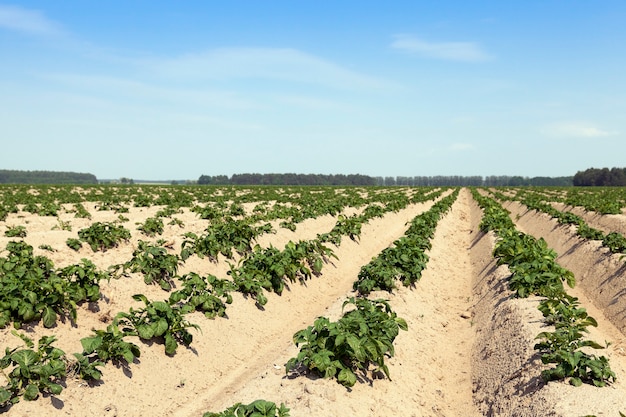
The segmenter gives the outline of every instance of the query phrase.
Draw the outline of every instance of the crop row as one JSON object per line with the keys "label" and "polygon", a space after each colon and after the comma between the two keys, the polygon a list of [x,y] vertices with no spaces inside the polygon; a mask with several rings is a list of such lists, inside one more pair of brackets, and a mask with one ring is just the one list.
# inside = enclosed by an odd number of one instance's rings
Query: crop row
{"label": "crop row", "polygon": [[582,348],[603,349],[601,345],[593,341],[584,339],[584,334],[588,332],[587,327],[597,325],[596,320],[589,316],[584,308],[580,307],[578,299],[567,294],[563,284],[573,287],[575,283],[574,274],[556,263],[557,254],[549,248],[544,240],[517,231],[509,216],[509,212],[494,200],[483,196],[477,191],[473,189],[473,196],[485,212],[480,227],[483,232],[493,231],[497,238],[493,254],[498,260],[497,265],[507,265],[511,274],[509,278],[509,287],[517,297],[524,298],[534,294],[543,298],[538,307],[545,319],[546,324],[554,326],[554,332],[542,332],[536,337],[541,341],[533,347],[541,353],[541,359],[544,364],[553,364],[554,367],[542,371],[542,376],[545,381],[569,378],[571,384],[577,386],[588,383],[598,386],[604,386],[615,379],[615,374],[610,368],[607,357],[585,353]]}
{"label": "crop row", "polygon": [[494,193],[495,197],[502,201],[519,201],[531,210],[535,210],[549,215],[561,224],[575,226],[577,235],[584,239],[596,240],[601,242],[603,246],[610,250],[612,253],[621,254],[626,254],[626,237],[619,233],[615,232],[610,232],[606,234],[599,230],[589,226],[582,217],[570,212],[565,212],[558,210],[543,200],[541,196],[531,192],[523,192],[519,191],[515,197],[508,197],[500,193]]}
{"label": "crop row", "polygon": [[[372,290],[382,290],[391,292],[396,288],[395,281],[400,281],[405,286],[412,286],[421,276],[421,272],[426,266],[428,258],[423,252],[428,250],[438,221],[448,211],[458,195],[458,189],[435,204],[430,210],[413,219],[405,235],[388,248],[384,250],[368,264],[362,267],[354,287],[358,296],[350,298],[344,302],[344,307],[351,304],[357,308],[346,313],[335,323],[324,317],[318,318],[313,325],[294,334],[294,343],[300,347],[299,354],[287,362],[286,367],[287,373],[299,371],[303,368],[325,378],[336,378],[338,382],[347,387],[353,386],[357,380],[356,372],[366,372],[372,363],[377,367],[373,372],[382,372],[390,379],[388,366],[384,363],[385,356],[394,356],[393,342],[400,329],[407,330],[406,321],[397,316],[387,301],[379,299],[372,301],[366,298]],[[412,258],[417,252],[423,253],[414,263]],[[415,248],[409,243],[416,243]]]}
{"label": "crop row", "polygon": [[[292,223],[310,217],[314,213],[323,213],[336,214],[345,206],[358,207],[373,199],[385,203],[398,199],[420,199],[432,189],[423,188],[418,190],[379,188],[364,189],[359,188],[309,187],[177,187],[138,186],[132,187],[95,186],[72,187],[66,186],[15,186],[2,185],[0,189],[0,220],[4,219],[8,213],[15,213],[20,210],[44,216],[56,216],[64,205],[73,205],[80,214],[86,215],[84,204],[88,202],[95,203],[97,210],[112,210],[118,213],[126,213],[130,207],[142,207],[161,206],[176,209],[186,207],[198,211],[204,216],[220,215],[227,211],[231,216],[241,214],[243,203],[256,203],[255,214],[267,214],[268,218],[291,218]],[[266,203],[271,201],[275,204],[271,207]],[[407,193],[414,196],[407,198]]]}
{"label": "crop row", "polygon": [[622,187],[571,187],[555,188],[552,187],[548,188],[533,188],[532,193],[541,196],[544,201],[551,202],[557,202],[574,207],[583,207],[586,211],[595,212],[602,214],[621,214],[626,205],[626,193]]}

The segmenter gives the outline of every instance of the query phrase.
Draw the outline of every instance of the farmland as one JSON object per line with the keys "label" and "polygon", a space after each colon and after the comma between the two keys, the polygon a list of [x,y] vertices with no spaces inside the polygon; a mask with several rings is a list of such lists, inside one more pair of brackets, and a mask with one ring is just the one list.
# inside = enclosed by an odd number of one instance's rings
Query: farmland
{"label": "farmland", "polygon": [[[262,399],[289,407],[291,415],[387,415],[410,416],[550,415],[559,416],[614,415],[626,411],[626,275],[619,237],[624,235],[623,194],[586,190],[578,201],[564,189],[474,189],[383,187],[331,188],[98,186],[60,187],[3,186],[0,190],[0,258],[3,295],[0,338],[6,382],[3,411],[11,415],[197,416]],[[546,287],[519,287],[530,276],[545,276],[526,268],[536,260],[513,264],[528,252],[506,257],[506,247],[518,247],[522,241],[540,245],[542,264],[556,279]],[[28,376],[10,371],[27,366],[15,353],[29,350],[27,341],[16,334],[32,339],[34,353],[41,338],[51,348],[39,356],[49,358],[48,380],[24,383]],[[564,324],[543,311],[565,300],[577,315]],[[556,349],[560,329],[581,334]],[[354,324],[371,332],[355,336],[348,331]],[[313,340],[325,340],[323,352],[313,349]],[[38,291],[42,281],[52,283],[45,291]],[[572,373],[562,374],[576,359]],[[105,349],[105,339],[117,348]]]}

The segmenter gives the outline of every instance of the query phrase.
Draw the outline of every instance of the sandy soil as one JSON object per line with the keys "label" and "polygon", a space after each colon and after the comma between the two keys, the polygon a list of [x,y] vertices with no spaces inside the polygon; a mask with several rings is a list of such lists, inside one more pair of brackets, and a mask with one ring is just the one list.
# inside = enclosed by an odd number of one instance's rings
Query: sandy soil
{"label": "sandy soil", "polygon": [[[237,295],[227,310],[228,318],[209,320],[199,314],[191,314],[190,321],[200,326],[190,349],[180,348],[174,357],[165,356],[162,345],[137,342],[142,351],[141,358],[127,369],[107,365],[100,385],[92,387],[71,378],[61,395],[18,404],[7,411],[10,416],[201,416],[204,411],[220,411],[236,402],[249,402],[260,398],[288,405],[292,416],[551,416],[581,416],[590,414],[619,417],[618,411],[626,412],[625,312],[624,299],[624,268],[605,252],[573,238],[569,229],[555,226],[549,218],[508,204],[521,229],[536,236],[545,236],[551,246],[561,254],[559,261],[574,272],[580,283],[573,295],[577,295],[600,324],[590,336],[597,341],[609,340],[613,344],[601,354],[608,356],[619,380],[607,389],[587,386],[576,388],[562,382],[543,383],[539,375],[543,367],[533,349],[535,336],[544,328],[536,299],[512,300],[506,284],[507,267],[496,267],[492,254],[494,236],[477,231],[481,213],[467,190],[462,190],[451,211],[441,220],[434,239],[427,270],[415,288],[371,295],[387,298],[398,315],[406,319],[410,329],[396,338],[396,356],[387,360],[392,380],[372,378],[347,389],[335,382],[306,376],[286,377],[283,364],[298,352],[291,340],[293,334],[323,315],[336,320],[341,314],[341,304],[349,296],[360,267],[406,232],[406,222],[429,208],[430,204],[416,205],[365,224],[359,243],[345,239],[335,252],[339,259],[326,267],[321,276],[301,285],[294,285],[281,296],[271,294],[263,312],[252,301]],[[11,215],[0,227],[0,249],[10,240],[3,235],[7,227],[19,224],[27,226],[27,242],[36,248],[44,242],[58,251],[34,250],[51,258],[58,267],[89,258],[102,268],[129,260],[136,240],[145,238],[132,226],[157,212],[158,208],[130,209],[128,226],[133,232],[133,240],[112,251],[94,253],[86,246],[78,254],[66,248],[64,241],[93,221],[112,220],[118,215],[95,211],[92,221],[76,219],[70,214],[63,214],[60,219],[71,223],[73,231],[51,230],[59,221],[55,218]],[[154,286],[147,287],[137,275],[103,284],[104,299],[94,308],[80,307],[78,324],[62,323],[52,330],[33,325],[25,330],[33,338],[52,333],[59,337],[57,346],[69,353],[81,351],[79,339],[90,334],[92,328],[104,328],[112,316],[132,305],[131,294],[143,293],[152,299],[166,299],[168,294]],[[283,229],[259,239],[260,244],[281,247],[289,240],[310,239],[331,229],[336,219],[328,216],[302,222],[294,233]],[[208,223],[187,212],[175,216],[184,222],[185,227],[167,226],[164,238],[179,247],[185,230],[200,233]],[[179,272],[195,271],[224,277],[229,266],[221,257],[217,263],[191,258]],[[6,329],[0,333],[1,346],[15,346],[20,342]]]}

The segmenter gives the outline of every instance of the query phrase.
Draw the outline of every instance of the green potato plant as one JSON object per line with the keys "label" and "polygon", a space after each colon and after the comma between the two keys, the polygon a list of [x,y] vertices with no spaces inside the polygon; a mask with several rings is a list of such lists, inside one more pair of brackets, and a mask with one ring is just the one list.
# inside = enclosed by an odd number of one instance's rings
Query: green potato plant
{"label": "green potato plant", "polygon": [[165,351],[167,355],[175,355],[179,342],[188,347],[192,343],[193,337],[188,328],[200,329],[197,325],[189,322],[184,318],[184,312],[181,306],[177,305],[173,305],[165,301],[150,301],[142,294],[133,295],[134,300],[143,302],[145,307],[138,309],[130,308],[129,312],[121,312],[117,314],[115,320],[121,327],[122,332],[131,335],[137,336],[143,340],[152,340],[162,338],[165,346]]}
{"label": "green potato plant", "polygon": [[290,359],[285,365],[287,373],[294,372],[303,367],[326,378],[336,378],[339,383],[347,387],[352,387],[357,381],[357,372],[365,373],[371,364],[376,366],[375,372],[382,372],[390,379],[389,370],[384,357],[395,355],[393,343],[400,330],[407,330],[406,321],[393,312],[388,302],[384,300],[371,300],[364,298],[350,298],[344,302],[343,307],[350,305],[355,308],[347,312],[335,323],[324,317],[317,318],[313,325],[295,333],[293,339],[295,344],[300,347],[300,351],[296,357]]}
{"label": "green potato plant", "polygon": [[[22,398],[28,401],[34,400],[41,394],[59,395],[64,387],[59,383],[66,375],[65,353],[52,345],[56,340],[56,336],[45,336],[40,338],[36,350],[32,340],[26,336],[12,333],[21,338],[26,345],[11,349],[7,347],[4,356],[0,360],[0,367],[7,384],[0,388],[0,405],[5,406],[15,404]],[[10,369],[8,373],[3,370]]]}
{"label": "green potato plant", "polygon": [[158,284],[164,291],[171,291],[173,284],[173,280],[177,275],[178,267],[182,261],[177,254],[169,254],[166,248],[159,246],[140,240],[130,260],[123,264],[123,268],[124,272],[128,271],[143,274],[145,284]]}
{"label": "green potato plant", "polygon": [[203,414],[203,417],[290,417],[289,410],[283,403],[278,408],[275,403],[263,400],[256,400],[249,404],[237,403],[223,411],[219,413],[209,412]]}
{"label": "green potato plant", "polygon": [[80,239],[90,245],[92,251],[105,251],[112,248],[117,247],[120,242],[124,241],[128,241],[131,237],[130,231],[122,226],[113,223],[101,222],[95,222],[89,227],[79,230],[78,235]]}

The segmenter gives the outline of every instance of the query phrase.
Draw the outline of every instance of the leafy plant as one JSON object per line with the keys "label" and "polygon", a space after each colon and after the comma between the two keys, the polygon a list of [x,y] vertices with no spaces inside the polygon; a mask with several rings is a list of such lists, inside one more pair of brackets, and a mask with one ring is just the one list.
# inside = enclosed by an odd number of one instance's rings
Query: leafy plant
{"label": "leafy plant", "polygon": [[8,254],[6,258],[0,258],[0,327],[4,327],[12,321],[16,328],[20,328],[23,323],[42,319],[44,327],[51,327],[55,325],[58,315],[69,316],[72,320],[76,320],[76,310],[77,304],[83,301],[96,301],[100,297],[98,281],[109,278],[108,274],[97,270],[94,264],[87,260],[83,259],[81,264],[71,265],[58,270],[54,268],[52,261],[43,256],[33,256],[33,247],[23,242],[9,242],[7,246]]}
{"label": "leafy plant", "polygon": [[84,257],[79,264],[69,265],[57,271],[58,275],[66,281],[67,285],[66,290],[69,299],[76,303],[83,301],[87,301],[94,302],[100,300],[100,281],[105,280],[110,281],[111,276],[106,272],[99,270],[94,263]]}
{"label": "leafy plant", "polygon": [[352,216],[339,215],[336,223],[332,230],[328,234],[324,234],[319,237],[322,242],[330,242],[338,246],[341,242],[341,236],[348,236],[351,240],[356,241],[360,238],[362,224],[364,221],[364,217],[356,215]]}
{"label": "leafy plant", "polygon": [[72,308],[72,305],[67,303],[64,291],[64,282],[56,275],[52,261],[42,256],[33,256],[33,247],[23,242],[9,242],[6,247],[10,254],[5,258],[0,258],[0,327],[4,327],[13,321],[15,327],[20,328],[22,323],[37,320],[43,317],[44,326],[51,327],[56,323],[57,315],[56,311],[64,311],[66,307]]}
{"label": "leafy plant", "polygon": [[124,340],[125,337],[134,335],[134,331],[120,329],[116,322],[107,326],[106,330],[93,330],[93,336],[86,337],[80,340],[84,351],[80,355],[91,363],[102,365],[110,361],[117,363],[124,361],[128,364],[133,363],[134,359],[140,357],[140,351],[138,346],[133,343]]}
{"label": "leafy plant", "polygon": [[309,279],[314,274],[320,273],[324,263],[330,257],[336,257],[331,249],[318,240],[310,241],[288,242],[282,251],[272,246],[265,248],[256,245],[249,257],[243,259],[236,269],[232,264],[229,273],[232,277],[239,291],[243,293],[252,295],[260,305],[265,305],[267,299],[262,290],[270,290],[280,295],[285,287],[286,280],[292,282]]}
{"label": "leafy plant", "polygon": [[233,299],[229,292],[235,289],[234,285],[231,280],[219,279],[212,275],[204,277],[192,272],[181,277],[182,285],[182,289],[174,292],[170,295],[169,302],[171,304],[181,303],[182,307],[181,311],[185,313],[197,310],[203,312],[207,318],[221,317],[225,317],[226,304],[231,304]]}
{"label": "leafy plant", "polygon": [[191,233],[185,233],[186,240],[182,244],[181,256],[184,261],[193,254],[202,257],[206,256],[215,261],[220,253],[229,259],[233,258],[233,249],[242,254],[252,251],[252,243],[255,238],[261,234],[265,233],[269,233],[273,231],[270,222],[260,226],[254,226],[249,224],[247,220],[239,220],[231,219],[227,221],[223,220],[217,221],[207,228],[205,234],[201,236]]}
{"label": "leafy plant", "polygon": [[283,403],[278,408],[275,403],[263,400],[257,400],[249,404],[245,405],[241,403],[237,403],[220,413],[208,412],[203,414],[203,417],[290,417],[289,410]]}
{"label": "leafy plant", "polygon": [[163,338],[165,346],[165,352],[169,355],[174,355],[179,343],[188,346],[192,343],[193,337],[187,329],[189,328],[200,329],[197,325],[189,323],[183,316],[184,313],[181,307],[177,305],[172,305],[164,301],[150,301],[142,294],[133,295],[134,300],[143,302],[146,306],[138,310],[132,308],[127,312],[120,312],[116,317],[116,321],[122,326],[122,331],[137,336],[141,339],[146,340],[151,340],[157,338]]}
{"label": "leafy plant", "polygon": [[122,241],[128,241],[131,237],[130,231],[122,226],[112,223],[100,222],[96,222],[87,228],[81,229],[78,233],[79,238],[90,245],[91,249],[95,252],[99,250],[104,251],[116,247]]}
{"label": "leafy plant", "polygon": [[91,215],[84,206],[84,205],[80,203],[75,203],[77,204],[74,204],[75,217],[78,218],[82,218],[91,219],[92,217]]}
{"label": "leafy plant", "polygon": [[140,225],[136,228],[144,234],[148,236],[153,236],[162,234],[164,230],[164,224],[162,219],[158,217],[148,217],[144,223],[136,223]]}
{"label": "leafy plant", "polygon": [[80,239],[72,238],[68,238],[66,241],[66,245],[70,248],[76,251],[80,250],[82,247],[82,243]]}
{"label": "leafy plant", "polygon": [[4,233],[6,237],[18,237],[23,238],[27,236],[27,232],[25,227],[21,225],[18,225],[7,229]]}
{"label": "leafy plant", "polygon": [[168,223],[170,225],[175,226],[173,225],[178,226],[182,228],[184,227],[184,222],[181,220],[176,218],[172,218]]}
{"label": "leafy plant", "polygon": [[143,274],[145,284],[151,284],[156,283],[160,285],[162,289],[168,291],[172,289],[173,279],[177,275],[178,266],[181,261],[178,255],[168,253],[166,248],[139,240],[137,249],[133,253],[133,258],[123,265],[124,271],[137,272]]}
{"label": "leafy plant", "polygon": [[534,348],[543,353],[541,359],[544,364],[553,363],[556,367],[542,371],[542,377],[547,381],[569,378],[572,385],[579,386],[584,382],[591,383],[599,387],[605,386],[607,381],[614,381],[616,377],[614,372],[610,368],[608,361],[604,356],[596,357],[580,350],[584,347],[596,349],[603,349],[604,347],[593,341],[583,339],[583,334],[587,332],[587,326],[597,327],[597,321],[592,317],[588,315],[585,309],[580,307],[578,299],[565,294],[557,298],[549,298],[541,302],[539,308],[548,323],[555,325],[555,332],[542,332],[536,337],[542,341],[536,344]]}
{"label": "leafy plant", "polygon": [[[28,401],[34,400],[41,394],[59,395],[63,388],[58,382],[66,376],[65,352],[51,345],[56,341],[56,336],[45,336],[40,338],[36,350],[32,340],[26,336],[12,332],[25,342],[26,347],[17,347],[12,349],[6,348],[5,355],[0,361],[2,372],[8,384],[0,388],[0,404],[5,405],[18,403],[21,397]],[[13,368],[7,373],[3,371],[9,367]]]}
{"label": "leafy plant", "polygon": [[[544,348],[548,351],[541,356],[542,363],[547,364],[556,364],[556,367],[542,371],[542,377],[545,381],[549,381],[570,378],[570,385],[579,386],[583,383],[590,383],[596,386],[601,387],[606,386],[607,382],[615,381],[616,376],[609,366],[608,359],[604,356],[591,355],[579,350],[571,349],[552,349]],[[543,350],[544,345],[555,343],[555,339],[545,338],[543,342],[536,345],[536,349]],[[542,339],[546,335],[540,334]],[[587,343],[586,346],[595,347]]]}
{"label": "leafy plant", "polygon": [[597,229],[593,228],[589,226],[585,223],[578,226],[577,233],[581,238],[593,240],[603,240],[604,236],[603,232]]}
{"label": "leafy plant", "polygon": [[530,235],[507,229],[500,233],[494,249],[494,255],[498,260],[498,265],[507,264],[512,274],[509,280],[509,286],[511,290],[515,291],[518,297],[524,298],[532,294],[547,296],[556,293],[563,292],[563,281],[572,287],[576,284],[572,272],[562,267],[555,262],[557,255],[553,250],[548,247],[544,239],[536,239]]}
{"label": "leafy plant", "polygon": [[42,244],[41,246],[40,244],[38,248],[44,250],[51,252],[56,252],[56,250],[51,246],[47,244]]}
{"label": "leafy plant", "polygon": [[69,361],[67,371],[68,375],[78,375],[82,380],[93,381],[100,380],[102,377],[102,373],[99,367],[104,366],[104,362],[97,360],[93,360],[93,361],[82,353],[73,353],[74,361]]}
{"label": "leafy plant", "polygon": [[626,237],[616,232],[611,232],[606,235],[602,241],[603,246],[608,247],[611,252],[616,253],[622,253],[626,252]]}
{"label": "leafy plant", "polygon": [[338,382],[347,387],[353,386],[357,380],[356,372],[366,372],[371,364],[377,365],[374,372],[382,372],[389,378],[389,370],[384,361],[385,357],[394,355],[393,342],[401,329],[407,330],[406,320],[398,317],[386,300],[370,300],[363,298],[350,298],[344,302],[343,306],[352,305],[355,309],[347,312],[335,323],[324,317],[317,318],[314,325],[295,333],[293,339],[296,346],[300,346],[300,351],[296,357],[289,360],[286,365],[286,373],[294,371],[302,366],[326,378],[337,378]]}
{"label": "leafy plant", "polygon": [[72,229],[71,223],[68,221],[63,221],[59,219],[58,220],[58,225],[55,226],[51,229],[54,230],[58,230],[71,231]]}

